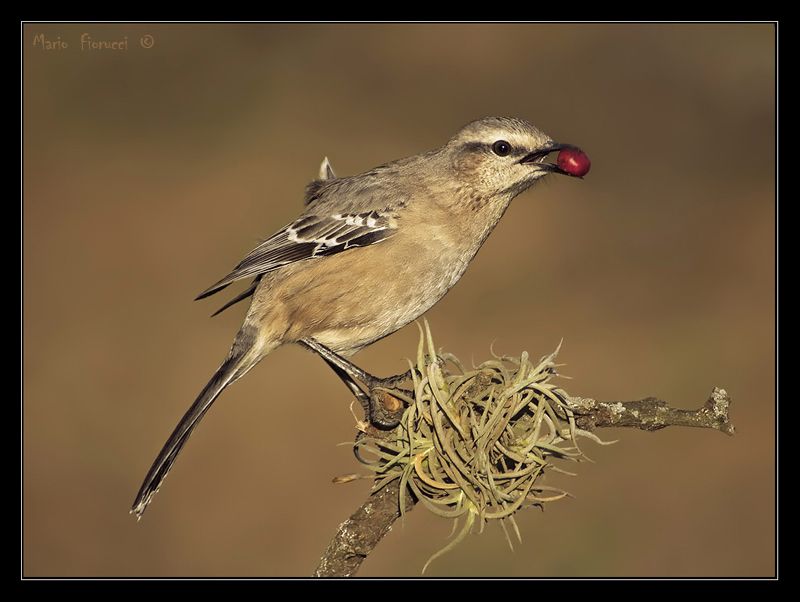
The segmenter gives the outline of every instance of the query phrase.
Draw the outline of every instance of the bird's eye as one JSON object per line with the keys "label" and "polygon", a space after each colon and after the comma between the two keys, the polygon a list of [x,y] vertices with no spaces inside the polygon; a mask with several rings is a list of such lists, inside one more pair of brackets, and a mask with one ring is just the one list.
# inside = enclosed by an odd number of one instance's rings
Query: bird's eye
{"label": "bird's eye", "polygon": [[503,157],[508,155],[511,151],[511,145],[507,141],[503,140],[497,140],[492,146],[492,151],[497,155]]}

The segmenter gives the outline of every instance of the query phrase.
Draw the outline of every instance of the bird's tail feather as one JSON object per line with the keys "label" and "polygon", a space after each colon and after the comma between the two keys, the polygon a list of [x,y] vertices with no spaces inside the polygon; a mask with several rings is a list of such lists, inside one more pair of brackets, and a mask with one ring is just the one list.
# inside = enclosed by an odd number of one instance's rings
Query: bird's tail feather
{"label": "bird's tail feather", "polygon": [[213,375],[190,408],[184,415],[163,447],[147,474],[134,501],[131,511],[140,519],[155,494],[172,466],[176,458],[196,426],[223,390],[242,376],[259,361],[264,354],[254,353],[253,340],[240,332],[228,357]]}

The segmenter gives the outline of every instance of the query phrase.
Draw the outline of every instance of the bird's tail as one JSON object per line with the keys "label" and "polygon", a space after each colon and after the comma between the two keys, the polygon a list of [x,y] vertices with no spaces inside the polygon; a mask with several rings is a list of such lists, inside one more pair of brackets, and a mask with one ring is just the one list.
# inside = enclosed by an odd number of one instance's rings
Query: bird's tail
{"label": "bird's tail", "polygon": [[239,333],[227,358],[210,379],[190,408],[184,415],[163,447],[147,474],[134,501],[131,511],[140,519],[154,495],[157,491],[195,427],[203,417],[216,399],[225,388],[237,380],[253,367],[266,353],[256,347],[254,334],[244,329]]}

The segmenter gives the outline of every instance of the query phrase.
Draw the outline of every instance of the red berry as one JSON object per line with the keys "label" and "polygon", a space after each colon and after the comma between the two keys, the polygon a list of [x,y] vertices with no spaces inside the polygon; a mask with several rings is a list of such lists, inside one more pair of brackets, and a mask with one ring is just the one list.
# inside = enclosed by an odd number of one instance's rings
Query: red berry
{"label": "red berry", "polygon": [[558,167],[571,176],[580,177],[586,175],[589,171],[591,166],[591,162],[588,156],[581,149],[574,147],[567,147],[560,151],[557,158],[557,163]]}

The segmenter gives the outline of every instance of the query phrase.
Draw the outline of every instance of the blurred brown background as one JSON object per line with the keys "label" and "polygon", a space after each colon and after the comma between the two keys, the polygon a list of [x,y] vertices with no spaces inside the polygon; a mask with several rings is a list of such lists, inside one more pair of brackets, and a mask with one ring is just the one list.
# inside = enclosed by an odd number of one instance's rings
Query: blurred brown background
{"label": "blurred brown background", "polygon": [[[620,400],[656,395],[684,408],[700,406],[715,384],[731,392],[737,436],[687,429],[603,432],[616,446],[585,445],[596,463],[575,465],[578,477],[550,476],[576,497],[517,515],[524,540],[512,554],[496,524],[431,565],[431,575],[608,576],[770,575],[774,573],[775,266],[774,251],[774,33],[772,25],[269,25],[28,25],[24,27],[24,425],[23,572],[25,576],[308,575],[339,524],[366,496],[368,481],[333,486],[331,477],[359,470],[347,446],[354,431],[347,392],[321,360],[298,348],[280,349],[224,395],[194,436],[140,524],[127,512],[142,478],[167,435],[225,354],[245,308],[239,305],[211,321],[207,316],[226,299],[192,303],[193,296],[226,273],[251,247],[300,212],[303,188],[327,153],[340,176],[438,146],[467,121],[490,114],[528,118],[558,140],[583,146],[594,162],[585,181],[553,178],[517,199],[460,284],[427,315],[438,344],[467,361],[487,359],[491,341],[499,352],[544,355],[563,338],[564,386],[573,394]],[[418,508],[396,527],[364,565],[361,575],[418,575],[425,560],[445,543],[451,525]],[[413,325],[358,355],[358,363],[378,374],[398,373],[417,346]],[[82,32],[96,41],[129,38],[127,51],[80,50]],[[45,51],[32,43],[36,34],[68,42],[68,49]],[[150,50],[138,41],[152,35]]]}

